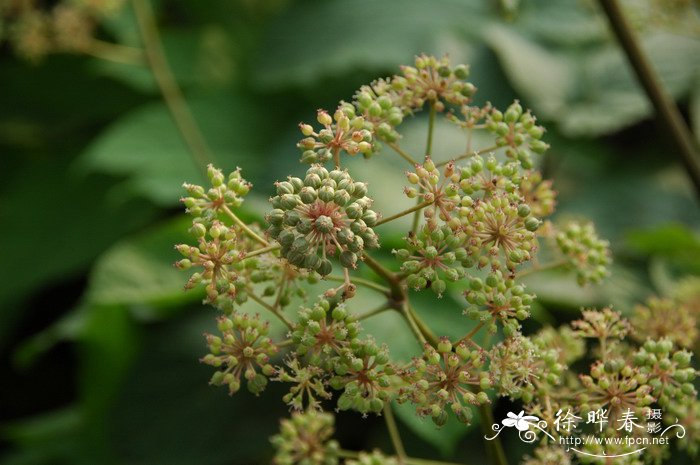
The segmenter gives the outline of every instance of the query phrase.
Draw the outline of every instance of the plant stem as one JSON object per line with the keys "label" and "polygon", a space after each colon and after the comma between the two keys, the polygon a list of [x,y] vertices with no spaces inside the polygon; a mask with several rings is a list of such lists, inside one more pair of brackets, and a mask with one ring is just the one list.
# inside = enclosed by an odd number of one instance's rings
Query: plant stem
{"label": "plant stem", "polygon": [[568,260],[561,260],[553,262],[541,266],[533,267],[529,269],[523,271],[517,274],[518,278],[521,278],[532,274],[557,268],[564,266],[568,264]]}
{"label": "plant stem", "polygon": [[[388,288],[372,281],[363,278],[351,276],[351,282],[356,285],[363,286],[381,293],[389,297],[391,294],[391,290]],[[345,277],[329,275],[324,278],[327,280],[339,282],[345,282]]]}
{"label": "plant stem", "polygon": [[[487,451],[490,458],[490,462],[495,465],[509,465],[501,442],[499,437],[495,437],[492,441],[487,441]],[[479,407],[481,415],[481,424],[483,435],[488,435],[492,433],[491,426],[494,422],[494,419],[490,404],[484,404]]]}
{"label": "plant stem", "polygon": [[100,40],[93,38],[82,50],[83,53],[106,61],[129,65],[142,66],[147,64],[147,59],[144,51],[138,48],[123,45]]}
{"label": "plant stem", "polygon": [[460,343],[465,342],[471,340],[476,333],[482,328],[486,325],[483,321],[478,324],[466,335],[458,341],[456,345]]}
{"label": "plant stem", "polygon": [[357,321],[360,321],[371,317],[384,312],[385,311],[394,308],[390,302],[385,302],[385,303],[372,310],[366,312],[356,316],[354,319]]}
{"label": "plant stem", "polygon": [[284,323],[290,330],[293,329],[293,323],[284,315],[271,305],[266,302],[261,298],[254,293],[250,291],[248,294],[250,298],[272,313]]}
{"label": "plant stem", "polygon": [[639,42],[616,0],[598,0],[607,17],[615,34],[649,99],[653,105],[664,131],[673,142],[677,152],[696,190],[696,195],[700,198],[700,163],[696,144],[692,134],[675,103],[664,88],[650,61],[642,50]]}
{"label": "plant stem", "polygon": [[393,413],[391,403],[387,402],[384,406],[383,413],[386,425],[396,454],[400,464],[406,463],[406,454],[398,429]]}
{"label": "plant stem", "polygon": [[401,311],[404,317],[408,323],[414,335],[419,342],[424,345],[428,343],[427,339],[419,327],[410,309],[408,302],[404,301],[401,306]]}
{"label": "plant stem", "polygon": [[411,316],[416,323],[421,333],[430,344],[436,347],[439,342],[437,337],[412,307],[408,304],[408,310]]}
{"label": "plant stem", "polygon": [[432,199],[431,201],[426,200],[410,208],[389,217],[383,218],[376,222],[375,227],[402,217],[416,211],[421,209],[433,203]]}
{"label": "plant stem", "polygon": [[429,114],[428,131],[426,144],[426,148],[425,152],[426,156],[432,156],[433,138],[434,130],[436,115],[436,106],[434,101],[431,101],[429,105]]}
{"label": "plant stem", "polygon": [[390,285],[391,297],[398,302],[404,300],[404,293],[401,287],[400,281],[394,273],[386,268],[380,263],[365,252],[363,255],[363,261],[384,280]]}
{"label": "plant stem", "polygon": [[[436,110],[435,102],[431,101],[429,105],[429,119],[427,137],[425,155],[426,153],[426,158],[431,157],[433,144],[434,126],[435,126]],[[412,226],[412,231],[415,235],[418,230],[420,224],[421,212],[422,207],[415,209]],[[420,199],[418,199],[419,205],[420,203]]]}
{"label": "plant stem", "polygon": [[470,158],[477,155],[481,155],[488,152],[492,152],[500,148],[499,146],[496,145],[488,147],[479,150],[470,152],[466,152],[450,160],[447,160],[436,164],[436,167],[440,167],[444,166],[452,161],[453,162],[459,161],[463,159]]}
{"label": "plant stem", "polygon": [[405,151],[397,144],[393,142],[389,142],[384,139],[382,139],[384,142],[409,163],[413,166],[414,166],[419,163]]}
{"label": "plant stem", "polygon": [[255,240],[261,244],[265,246],[269,246],[269,243],[265,239],[261,237],[251,229],[236,215],[230,209],[227,205],[223,205],[221,208],[238,226],[242,228],[245,233]]}
{"label": "plant stem", "polygon": [[147,61],[165,102],[178,129],[193,158],[194,162],[206,176],[207,170],[207,165],[213,161],[205,140],[189,108],[169,66],[159,35],[150,0],[133,0],[132,2],[139,29],[145,50]]}
{"label": "plant stem", "polygon": [[244,258],[248,258],[263,254],[269,252],[280,249],[282,245],[278,244],[274,244],[263,248],[255,250],[255,251],[248,253],[245,254]]}

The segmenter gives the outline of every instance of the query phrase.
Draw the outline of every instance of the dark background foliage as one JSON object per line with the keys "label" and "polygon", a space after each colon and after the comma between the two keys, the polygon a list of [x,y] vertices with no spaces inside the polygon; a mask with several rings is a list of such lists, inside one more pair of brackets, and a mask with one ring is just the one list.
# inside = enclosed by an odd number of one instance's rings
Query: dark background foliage
{"label": "dark background foliage", "polygon": [[[0,233],[3,262],[0,283],[0,434],[3,464],[211,464],[268,462],[271,453],[267,438],[277,430],[277,419],[288,414],[274,386],[259,399],[243,392],[233,398],[206,384],[211,371],[196,361],[206,350],[200,333],[213,325],[213,311],[198,304],[202,294],[182,292],[185,276],[170,266],[177,257],[172,244],[186,240],[187,222],[178,204],[181,182],[203,180],[178,132],[148,68],[116,64],[81,55],[54,54],[35,64],[19,59],[6,44],[0,51]],[[560,193],[558,217],[585,217],[594,220],[602,236],[611,240],[616,261],[611,279],[605,285],[580,289],[570,280],[553,273],[527,282],[541,298],[532,326],[571,320],[581,306],[611,304],[625,313],[649,294],[666,292],[678,275],[700,273],[700,215],[688,181],[670,146],[653,121],[651,109],[593,2],[528,0],[510,14],[496,1],[418,0],[264,0],[162,0],[155,5],[167,56],[218,165],[228,171],[239,165],[255,186],[243,213],[260,218],[273,181],[301,171],[295,146],[299,120],[313,120],[317,107],[333,108],[340,99],[349,99],[359,85],[393,73],[419,53],[449,54],[454,62],[470,63],[479,101],[505,106],[517,97],[549,128],[545,138],[552,145],[544,167]],[[691,123],[700,131],[700,39],[647,17],[637,22],[645,49]],[[439,431],[399,411],[411,456],[440,456],[479,464],[484,451],[477,432],[452,424]],[[388,153],[354,167],[371,184],[380,211],[391,211],[392,199],[400,195],[403,179]],[[379,419],[340,414],[337,435],[345,448],[388,447],[388,438]],[[128,4],[120,14],[99,26],[100,39],[141,46],[132,11]],[[445,298],[438,309],[419,299],[419,311],[445,334],[462,320],[455,299]],[[371,328],[396,353],[409,355],[417,348],[396,330],[389,314]],[[451,132],[438,126],[437,148],[450,146]],[[403,235],[400,224],[383,240],[390,245]],[[408,122],[406,144],[421,140]],[[513,442],[510,456],[518,459],[525,451]]]}

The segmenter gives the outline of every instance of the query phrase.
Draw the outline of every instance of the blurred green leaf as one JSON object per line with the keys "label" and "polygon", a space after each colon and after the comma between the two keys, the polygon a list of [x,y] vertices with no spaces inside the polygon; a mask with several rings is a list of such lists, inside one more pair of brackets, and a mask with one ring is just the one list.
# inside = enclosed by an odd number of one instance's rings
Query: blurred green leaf
{"label": "blurred green leaf", "polygon": [[79,337],[79,347],[81,361],[79,377],[82,415],[85,422],[84,440],[96,456],[108,456],[106,441],[108,437],[105,427],[105,416],[110,410],[117,395],[122,387],[125,376],[138,353],[138,330],[127,308],[123,306],[94,305],[87,315],[86,323]]}
{"label": "blurred green leaf", "polygon": [[100,257],[92,271],[86,297],[92,305],[141,305],[163,307],[171,306],[201,298],[201,292],[186,293],[183,288],[188,278],[188,274],[175,268],[172,264],[180,256],[173,248],[175,244],[192,241],[187,233],[191,220],[184,216],[159,226],[137,236],[118,243]]}
{"label": "blurred green leaf", "polygon": [[2,438],[13,445],[14,449],[3,457],[2,464],[7,465],[61,465],[85,463],[81,450],[79,432],[82,424],[79,410],[73,406],[60,410],[44,413],[40,415],[26,418],[3,426],[1,430]]}
{"label": "blurred green leaf", "polygon": [[[6,180],[3,189],[4,193],[0,199],[0,223],[22,227],[4,227],[3,240],[13,245],[4,249],[4,259],[11,263],[12,272],[5,274],[0,285],[0,305],[4,310],[0,315],[0,340],[7,341],[7,331],[12,330],[14,320],[19,317],[12,309],[24,310],[19,304],[28,292],[43,284],[69,279],[86,266],[116,238],[141,226],[154,216],[153,206],[147,202],[120,201],[110,198],[107,191],[113,186],[113,180],[105,176],[93,176],[87,177],[66,168],[66,158],[57,153],[54,158],[45,159],[39,164],[26,166],[14,173],[14,177]],[[13,299],[17,305],[8,305]]]}
{"label": "blurred green leaf", "polygon": [[[122,188],[131,193],[145,196],[157,203],[166,206],[175,205],[182,194],[181,186],[183,182],[203,183],[203,174],[194,161],[164,103],[158,103],[145,106],[129,114],[106,130],[83,154],[80,165],[89,170],[127,176]],[[233,94],[215,94],[191,99],[189,104],[211,150],[212,162],[224,170],[232,170],[238,165],[245,167],[248,174],[265,168],[255,161],[263,134],[252,132],[249,127],[262,127],[261,110],[249,99]]]}
{"label": "blurred green leaf", "polygon": [[436,49],[436,42],[442,37],[464,31],[474,34],[488,19],[489,6],[484,2],[462,2],[455,0],[436,0],[429,2],[418,0],[387,0],[379,2],[371,0],[360,0],[352,2],[334,0],[296,4],[277,17],[269,26],[263,43],[258,51],[253,71],[257,79],[255,84],[266,89],[276,89],[290,86],[309,85],[326,76],[337,76],[357,68],[368,69],[383,69],[412,61],[413,55],[423,52],[445,53]]}
{"label": "blurred green leaf", "polygon": [[645,255],[663,257],[684,268],[691,272],[700,272],[700,235],[683,224],[666,224],[657,227],[643,230],[637,229],[630,231],[627,236],[627,242],[634,251]]}
{"label": "blurred green leaf", "polygon": [[233,397],[228,396],[225,389],[206,385],[212,373],[211,367],[197,363],[197,357],[205,354],[206,348],[201,334],[203,330],[215,331],[215,322],[212,314],[205,312],[190,313],[166,324],[150,328],[143,338],[143,350],[111,410],[108,422],[109,440],[120,462],[136,465],[182,465],[196,463],[200,465],[216,465],[224,463],[260,463],[260,452],[270,449],[268,438],[278,430],[278,419],[287,415],[286,406],[278,399],[283,394],[271,387],[259,399],[243,390]]}
{"label": "blurred green leaf", "polygon": [[[500,26],[494,26],[485,33],[486,41],[493,47],[513,85],[541,118],[557,122],[561,131],[569,136],[608,134],[629,126],[652,115],[652,108],[632,72],[626,57],[616,43],[608,42],[605,46],[586,49],[547,45],[534,40],[530,32],[518,31]],[[688,63],[700,63],[700,41],[682,36],[659,32],[646,35],[642,39],[644,49],[657,70],[667,90],[676,98],[686,95],[692,86],[700,65],[688,66]]]}

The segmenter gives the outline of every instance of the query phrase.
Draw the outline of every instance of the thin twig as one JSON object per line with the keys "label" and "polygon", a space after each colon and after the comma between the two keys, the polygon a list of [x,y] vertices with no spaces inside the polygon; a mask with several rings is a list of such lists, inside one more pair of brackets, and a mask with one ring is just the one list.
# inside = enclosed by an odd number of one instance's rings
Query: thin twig
{"label": "thin twig", "polygon": [[358,315],[354,317],[354,321],[360,321],[382,313],[389,309],[393,309],[393,305],[388,301],[374,309]]}
{"label": "thin twig", "polygon": [[268,246],[269,244],[267,241],[256,233],[237,216],[227,205],[223,205],[221,208],[238,226],[242,228],[245,233],[258,242],[264,246]]}
{"label": "thin twig", "polygon": [[248,258],[263,254],[269,252],[277,250],[281,248],[281,244],[275,244],[265,247],[261,248],[245,254],[244,258]]}
{"label": "thin twig", "polygon": [[133,0],[132,2],[149,66],[174,121],[195,162],[201,171],[206,175],[208,166],[213,160],[205,140],[187,104],[168,63],[159,34],[153,11],[149,0]]}
{"label": "thin twig", "polygon": [[375,226],[378,226],[389,222],[414,212],[432,204],[435,201],[431,200],[426,200],[410,208],[398,213],[386,218],[383,218],[376,223]]}
{"label": "thin twig", "polygon": [[[387,287],[381,285],[372,281],[359,277],[351,276],[351,282],[358,286],[363,286],[389,296],[391,295],[391,290]],[[327,275],[324,279],[332,281],[340,282],[344,282],[345,278],[341,276]]]}
{"label": "thin twig", "polygon": [[613,31],[616,36],[656,112],[657,117],[665,132],[671,139],[690,179],[695,187],[696,195],[700,196],[700,161],[696,144],[690,131],[674,101],[665,90],[661,81],[650,61],[644,53],[630,25],[616,0],[598,0],[608,18]]}
{"label": "thin twig", "polygon": [[271,305],[266,302],[261,298],[252,292],[248,292],[249,297],[264,308],[272,313],[284,323],[290,330],[293,329],[293,323],[284,315]]}
{"label": "thin twig", "polygon": [[384,404],[383,414],[385,421],[391,440],[391,441],[400,464],[406,463],[406,454],[398,429],[392,410],[392,405],[388,402]]}
{"label": "thin twig", "polygon": [[109,42],[93,38],[87,43],[85,47],[81,49],[83,53],[107,61],[123,64],[139,66],[143,66],[147,65],[147,59],[144,50],[137,48]]}
{"label": "thin twig", "polygon": [[393,142],[389,142],[383,139],[382,139],[384,142],[409,163],[413,166],[414,166],[419,163],[418,162],[397,144]]}

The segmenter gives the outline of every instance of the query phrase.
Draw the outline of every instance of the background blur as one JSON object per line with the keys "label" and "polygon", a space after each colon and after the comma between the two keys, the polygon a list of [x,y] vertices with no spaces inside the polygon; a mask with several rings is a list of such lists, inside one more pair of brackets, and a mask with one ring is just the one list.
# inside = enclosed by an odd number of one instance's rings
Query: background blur
{"label": "background blur", "polygon": [[[207,384],[211,369],[196,362],[206,351],[201,333],[212,326],[214,311],[200,305],[201,294],[182,292],[186,274],[174,270],[174,243],[186,241],[187,220],[178,204],[183,181],[204,181],[173,121],[150,71],[131,51],[142,46],[131,4],[112,0],[76,0],[50,1],[0,0],[0,253],[0,443],[3,464],[244,464],[268,462],[271,455],[268,440],[287,411],[274,387],[258,399],[243,391],[233,398]],[[162,0],[153,3],[167,58],[218,165],[228,171],[240,165],[255,188],[245,205],[247,217],[261,217],[273,182],[303,169],[298,164],[298,122],[314,120],[317,107],[332,109],[362,84],[393,73],[419,53],[449,54],[454,63],[470,63],[479,104],[487,100],[504,107],[517,97],[549,129],[544,139],[551,144],[544,167],[559,193],[559,216],[590,218],[612,243],[615,260],[611,279],[602,286],[579,289],[571,279],[551,275],[528,282],[541,299],[533,325],[571,320],[581,306],[610,304],[625,313],[650,294],[668,292],[679,275],[700,274],[700,212],[686,176],[653,120],[650,107],[592,0],[535,1],[376,0]],[[700,24],[692,0],[624,2],[662,79],[700,135]],[[401,425],[411,456],[477,460],[484,453],[479,433],[453,425],[437,432],[432,426],[411,420]],[[18,4],[33,4],[48,17],[61,5],[87,5],[99,13],[69,24],[76,39],[88,29],[87,45],[46,43],[42,22],[17,16]],[[349,414],[338,416],[338,439],[348,449],[388,445],[381,420]],[[359,170],[376,180],[378,210],[401,192],[404,177],[381,155]],[[449,131],[438,128],[437,147],[449,147]],[[519,443],[507,444],[514,458],[526,452]],[[435,328],[452,324],[443,311]],[[458,305],[445,297],[444,308]],[[106,42],[130,48],[106,48]]]}

